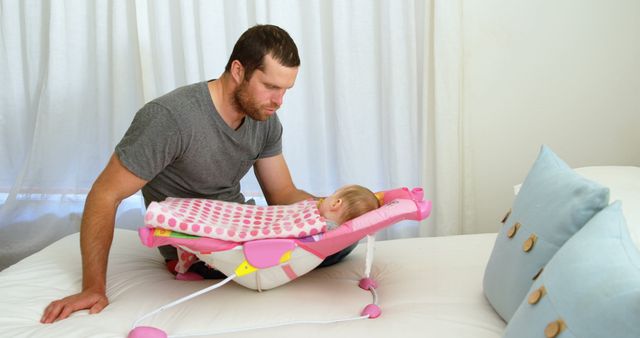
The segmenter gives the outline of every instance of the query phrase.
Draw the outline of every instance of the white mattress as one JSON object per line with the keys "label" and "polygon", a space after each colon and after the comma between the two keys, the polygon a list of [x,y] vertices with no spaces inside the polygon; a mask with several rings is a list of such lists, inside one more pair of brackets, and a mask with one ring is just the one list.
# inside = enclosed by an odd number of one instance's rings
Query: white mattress
{"label": "white mattress", "polygon": [[[379,318],[326,324],[300,324],[221,335],[225,337],[403,337],[420,337],[493,338],[500,337],[506,325],[489,305],[482,292],[482,276],[495,239],[495,233],[446,237],[420,238],[377,242],[372,277],[379,283],[378,294],[382,314]],[[51,324],[39,324],[43,309],[50,301],[78,292],[81,285],[81,270],[78,234],[68,236],[0,273],[0,337],[125,337],[134,321],[146,313],[183,296],[211,285],[214,281],[177,281],[166,270],[157,250],[141,246],[135,231],[116,230],[108,272],[108,296],[111,304],[99,314],[89,315],[86,310],[73,314],[70,318]],[[357,286],[364,268],[364,245],[361,245],[340,264],[315,270],[283,286],[260,293],[243,287],[233,282],[145,320],[140,324],[162,328],[170,335],[182,335],[255,326],[263,326],[294,321],[321,321],[355,317],[372,301],[371,294]]]}

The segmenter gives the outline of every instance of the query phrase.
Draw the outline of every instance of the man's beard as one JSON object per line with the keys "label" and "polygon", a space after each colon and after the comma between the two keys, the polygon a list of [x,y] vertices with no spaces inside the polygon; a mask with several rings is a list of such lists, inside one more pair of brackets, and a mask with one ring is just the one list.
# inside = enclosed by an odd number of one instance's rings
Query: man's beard
{"label": "man's beard", "polygon": [[[233,104],[238,111],[243,113],[248,116],[252,119],[258,121],[266,121],[270,116],[261,111],[261,107],[248,92],[247,87],[248,82],[245,80],[235,89],[233,96],[234,100]],[[277,107],[269,107],[267,108],[276,110],[280,107],[276,106]]]}

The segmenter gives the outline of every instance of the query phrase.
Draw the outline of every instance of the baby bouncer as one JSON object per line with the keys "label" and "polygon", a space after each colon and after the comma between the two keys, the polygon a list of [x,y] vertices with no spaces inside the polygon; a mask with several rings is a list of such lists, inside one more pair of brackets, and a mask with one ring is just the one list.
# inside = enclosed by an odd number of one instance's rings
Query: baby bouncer
{"label": "baby bouncer", "polygon": [[[373,254],[374,234],[379,230],[403,220],[424,220],[430,215],[432,201],[424,200],[422,188],[401,188],[375,193],[380,203],[380,207],[344,223],[336,228],[324,233],[311,233],[307,236],[297,238],[267,238],[253,239],[248,235],[245,241],[221,240],[213,236],[221,229],[210,228],[206,233],[211,233],[212,237],[188,235],[159,226],[171,217],[180,214],[176,209],[172,209],[170,201],[150,203],[145,219],[145,227],[139,229],[139,235],[143,244],[150,247],[169,245],[175,246],[181,255],[181,264],[198,259],[222,272],[228,277],[213,285],[165,305],[139,318],[133,325],[128,338],[151,337],[168,337],[165,332],[157,328],[137,325],[143,320],[169,308],[217,288],[232,280],[248,288],[259,291],[266,290],[282,285],[307,273],[322,263],[324,259],[356,243],[367,236],[367,246],[364,275],[359,284],[360,288],[371,292],[373,300],[371,304],[366,305],[357,319],[376,318],[382,313],[377,303],[376,283],[370,276]],[[178,222],[174,225],[178,231],[181,226],[187,227],[197,225],[186,222]],[[181,210],[186,214],[190,210]],[[194,221],[191,217],[188,221]]]}

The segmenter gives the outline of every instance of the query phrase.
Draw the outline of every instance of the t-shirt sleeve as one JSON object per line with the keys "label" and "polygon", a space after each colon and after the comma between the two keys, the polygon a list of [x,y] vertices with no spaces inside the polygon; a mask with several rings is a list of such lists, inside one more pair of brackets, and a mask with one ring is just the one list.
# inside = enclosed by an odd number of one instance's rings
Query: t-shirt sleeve
{"label": "t-shirt sleeve", "polygon": [[274,114],[269,122],[269,127],[268,132],[266,137],[266,141],[265,145],[262,150],[258,156],[258,158],[265,158],[274,156],[280,154],[282,151],[282,138],[283,128],[276,113]]}
{"label": "t-shirt sleeve", "polygon": [[151,102],[142,107],[136,114],[131,125],[115,149],[116,154],[123,165],[137,176],[147,181],[152,179],[168,165],[179,157],[181,145],[180,131],[174,117],[169,110],[158,104]]}

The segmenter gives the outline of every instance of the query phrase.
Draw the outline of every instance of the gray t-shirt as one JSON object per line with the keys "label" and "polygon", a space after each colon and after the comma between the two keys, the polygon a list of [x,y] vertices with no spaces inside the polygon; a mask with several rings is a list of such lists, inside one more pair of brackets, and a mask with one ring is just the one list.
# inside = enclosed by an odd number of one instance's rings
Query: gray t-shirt
{"label": "gray t-shirt", "polygon": [[281,153],[282,125],[275,114],[266,121],[260,122],[247,117],[236,131],[231,129],[224,121],[213,105],[206,81],[179,88],[148,103],[137,112],[131,125],[115,150],[122,164],[137,176],[149,182],[141,189],[147,205],[152,201],[161,201],[168,197],[177,197],[206,198],[243,203],[244,197],[240,191],[240,180],[249,170],[257,159],[274,156]]}

